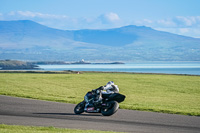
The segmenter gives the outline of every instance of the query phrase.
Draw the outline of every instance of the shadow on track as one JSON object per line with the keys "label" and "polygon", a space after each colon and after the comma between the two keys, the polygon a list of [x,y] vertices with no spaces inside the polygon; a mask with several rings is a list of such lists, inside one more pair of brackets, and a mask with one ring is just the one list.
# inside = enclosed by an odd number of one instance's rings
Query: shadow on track
{"label": "shadow on track", "polygon": [[81,114],[67,113],[32,113],[34,114],[47,115],[60,115],[73,116],[103,116],[100,114],[90,114],[92,113],[88,114],[87,113]]}

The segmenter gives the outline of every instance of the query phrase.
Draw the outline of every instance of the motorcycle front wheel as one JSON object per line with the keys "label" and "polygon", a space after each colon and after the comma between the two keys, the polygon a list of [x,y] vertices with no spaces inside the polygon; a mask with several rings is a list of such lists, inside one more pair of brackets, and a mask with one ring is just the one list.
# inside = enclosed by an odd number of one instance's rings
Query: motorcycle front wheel
{"label": "motorcycle front wheel", "polygon": [[103,108],[101,111],[102,115],[107,116],[111,116],[112,115],[118,110],[119,106],[118,102],[114,101],[109,101],[111,102],[106,103],[111,105],[107,108]]}
{"label": "motorcycle front wheel", "polygon": [[80,102],[82,103],[77,104],[74,109],[74,113],[76,114],[80,114],[84,112],[85,103],[84,102]]}

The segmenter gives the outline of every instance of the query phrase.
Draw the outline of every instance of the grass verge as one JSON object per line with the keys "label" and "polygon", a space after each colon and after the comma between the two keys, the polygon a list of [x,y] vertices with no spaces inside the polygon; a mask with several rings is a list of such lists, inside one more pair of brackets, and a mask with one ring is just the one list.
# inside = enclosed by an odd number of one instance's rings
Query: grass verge
{"label": "grass verge", "polygon": [[71,103],[77,103],[83,100],[83,98],[87,91],[94,89],[102,85],[104,85],[109,81],[114,81],[118,85],[120,89],[120,93],[126,95],[126,100],[120,104],[120,108],[126,109],[159,112],[168,113],[189,115],[200,116],[200,76],[171,75],[149,74],[142,74],[120,73],[99,73],[91,72],[79,74],[58,74],[36,73],[16,73],[0,73],[0,94],[5,95],[21,97],[37,99],[53,101]]}
{"label": "grass verge", "polygon": [[[48,127],[42,127],[28,126],[24,126],[12,125],[8,125],[0,124],[0,132],[3,133],[115,133],[117,132],[106,131],[102,131],[88,130],[71,129],[62,128]],[[118,131],[117,133],[120,133]]]}

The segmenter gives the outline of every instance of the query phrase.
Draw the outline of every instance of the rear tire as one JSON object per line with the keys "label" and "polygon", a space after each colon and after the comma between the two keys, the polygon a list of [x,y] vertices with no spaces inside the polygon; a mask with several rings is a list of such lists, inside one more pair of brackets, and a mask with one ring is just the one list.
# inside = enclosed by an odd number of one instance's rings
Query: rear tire
{"label": "rear tire", "polygon": [[101,111],[102,115],[107,116],[111,116],[112,115],[118,110],[119,106],[118,102],[114,101],[107,102],[112,105],[111,106],[110,108],[102,109]]}
{"label": "rear tire", "polygon": [[85,103],[84,102],[80,102],[82,103],[77,104],[74,109],[74,113],[76,114],[80,114],[84,112]]}

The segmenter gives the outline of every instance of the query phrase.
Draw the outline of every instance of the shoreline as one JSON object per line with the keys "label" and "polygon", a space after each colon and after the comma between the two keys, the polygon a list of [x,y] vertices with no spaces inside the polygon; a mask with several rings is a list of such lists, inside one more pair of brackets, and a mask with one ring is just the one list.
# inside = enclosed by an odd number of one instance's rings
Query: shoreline
{"label": "shoreline", "polygon": [[0,70],[0,73],[36,73],[51,74],[76,74],[91,73],[114,73],[129,74],[142,74],[157,75],[171,75],[186,76],[200,76],[200,75],[188,74],[172,74],[168,73],[170,74],[166,73],[150,73],[134,72],[115,72],[99,71],[75,71],[71,70],[57,71],[53,71],[37,70]]}

